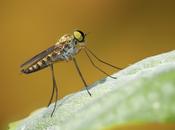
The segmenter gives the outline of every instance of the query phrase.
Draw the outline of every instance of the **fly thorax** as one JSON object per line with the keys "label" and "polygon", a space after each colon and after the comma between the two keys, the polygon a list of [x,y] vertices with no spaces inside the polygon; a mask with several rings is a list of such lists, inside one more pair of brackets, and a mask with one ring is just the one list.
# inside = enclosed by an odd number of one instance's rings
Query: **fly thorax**
{"label": "fly thorax", "polygon": [[59,43],[62,43],[71,41],[73,38],[73,36],[72,35],[66,34],[67,35],[63,35],[59,40]]}
{"label": "fly thorax", "polygon": [[76,55],[78,51],[78,49],[75,45],[74,42],[76,41],[72,40],[70,44],[66,44],[63,50],[62,49],[63,54],[62,52],[63,57],[67,58],[65,59],[70,59],[71,58],[75,56],[73,55]]}

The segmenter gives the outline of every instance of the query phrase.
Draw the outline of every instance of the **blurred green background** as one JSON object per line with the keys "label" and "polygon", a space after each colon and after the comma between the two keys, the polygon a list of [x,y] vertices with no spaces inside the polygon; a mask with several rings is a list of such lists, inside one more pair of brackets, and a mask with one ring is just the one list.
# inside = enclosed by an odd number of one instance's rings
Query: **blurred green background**
{"label": "blurred green background", "polygon": [[[30,75],[24,75],[20,73],[20,65],[25,61],[44,49],[45,49],[54,44],[59,38],[61,36],[67,33],[72,33],[74,29],[79,29],[90,34],[87,37],[87,46],[90,48],[100,57],[111,63],[120,67],[125,67],[137,61],[149,56],[172,50],[175,48],[175,2],[172,0],[161,1],[161,0],[82,0],[37,0],[0,0],[0,60],[1,58],[0,70],[0,129],[9,122],[23,118],[37,108],[46,106],[50,98],[52,83],[50,70],[46,69]],[[70,93],[78,91],[82,89],[83,85],[78,75],[72,62],[67,63],[60,63],[55,65],[56,77],[59,88],[59,98],[60,98]],[[104,75],[94,69],[83,52],[77,56],[81,70],[88,83],[91,84],[95,81],[104,77]],[[116,71],[99,63],[98,65],[111,74]]]}

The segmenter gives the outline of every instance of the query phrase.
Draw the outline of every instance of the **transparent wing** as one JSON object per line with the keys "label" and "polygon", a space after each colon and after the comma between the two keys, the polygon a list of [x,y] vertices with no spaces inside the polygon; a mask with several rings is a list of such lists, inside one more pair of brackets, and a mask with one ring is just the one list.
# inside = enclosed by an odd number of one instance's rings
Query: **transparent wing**
{"label": "transparent wing", "polygon": [[41,52],[27,61],[20,66],[21,67],[25,66],[26,65],[35,63],[40,60],[46,56],[54,50],[56,46],[54,45],[45,50]]}

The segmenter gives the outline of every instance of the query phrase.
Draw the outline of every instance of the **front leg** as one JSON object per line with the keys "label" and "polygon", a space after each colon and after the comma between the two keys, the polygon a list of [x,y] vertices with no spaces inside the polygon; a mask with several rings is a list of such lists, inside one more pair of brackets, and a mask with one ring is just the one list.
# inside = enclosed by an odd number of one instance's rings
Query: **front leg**
{"label": "front leg", "polygon": [[91,93],[89,92],[87,84],[83,77],[83,76],[80,70],[77,62],[75,58],[73,58],[73,61],[78,72],[81,78],[81,79],[83,82],[87,91],[90,96],[91,96]]}

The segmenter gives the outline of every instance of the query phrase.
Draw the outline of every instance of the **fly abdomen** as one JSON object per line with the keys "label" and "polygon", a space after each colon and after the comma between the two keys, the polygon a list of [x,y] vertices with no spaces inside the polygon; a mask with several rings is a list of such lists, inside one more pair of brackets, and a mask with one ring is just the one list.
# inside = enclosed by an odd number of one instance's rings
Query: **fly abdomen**
{"label": "fly abdomen", "polygon": [[45,57],[37,62],[31,65],[25,69],[22,69],[21,72],[27,74],[38,71],[42,69],[47,67],[54,62],[55,62],[55,58],[56,58],[58,54],[59,56],[59,53],[54,51],[53,52],[49,54]]}
{"label": "fly abdomen", "polygon": [[22,69],[21,72],[27,74],[35,72],[47,67],[48,66],[50,62],[47,60],[50,58],[46,57],[48,58],[45,58],[32,65],[25,69]]}

